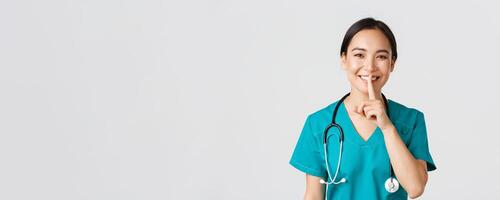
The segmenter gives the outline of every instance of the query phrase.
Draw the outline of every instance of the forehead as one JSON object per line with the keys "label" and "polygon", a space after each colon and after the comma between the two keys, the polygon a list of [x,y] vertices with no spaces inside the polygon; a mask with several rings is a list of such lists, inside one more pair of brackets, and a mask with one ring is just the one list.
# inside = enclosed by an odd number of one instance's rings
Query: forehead
{"label": "forehead", "polygon": [[390,52],[391,52],[390,43],[386,36],[385,36],[381,30],[377,29],[365,29],[361,31],[360,31],[354,35],[348,47],[349,51],[350,50],[357,47],[358,48],[363,48],[369,51],[371,50],[374,51],[382,49],[384,49]]}

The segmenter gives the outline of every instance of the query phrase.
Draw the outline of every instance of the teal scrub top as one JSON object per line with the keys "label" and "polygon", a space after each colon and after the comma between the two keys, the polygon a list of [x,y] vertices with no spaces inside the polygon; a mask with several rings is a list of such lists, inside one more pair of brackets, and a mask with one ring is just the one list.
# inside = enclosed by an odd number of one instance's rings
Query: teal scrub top
{"label": "teal scrub top", "polygon": [[[384,185],[385,181],[390,177],[390,162],[382,132],[378,126],[366,142],[357,132],[342,102],[338,110],[336,121],[342,128],[344,133],[344,142],[340,167],[336,182],[343,178],[348,181],[337,185],[331,184],[328,188],[328,199],[348,199],[352,200],[359,199],[408,199],[407,193],[401,185],[396,193],[387,192]],[[328,182],[324,158],[323,141],[324,130],[331,123],[332,113],[338,101],[308,116],[289,163],[294,167],[307,174],[322,178]],[[394,101],[388,99],[389,116],[400,136],[414,157],[427,162],[428,171],[434,171],[436,167],[429,151],[426,127],[423,113],[413,108],[409,108]],[[339,153],[339,147],[338,130],[334,127],[329,130],[328,137],[328,155],[329,169],[333,178],[337,165]]]}

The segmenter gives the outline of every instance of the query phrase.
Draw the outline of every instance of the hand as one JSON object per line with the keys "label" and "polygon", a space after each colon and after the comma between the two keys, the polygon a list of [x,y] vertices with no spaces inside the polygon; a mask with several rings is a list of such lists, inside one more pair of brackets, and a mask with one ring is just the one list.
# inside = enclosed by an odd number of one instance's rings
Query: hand
{"label": "hand", "polygon": [[384,129],[389,127],[393,125],[386,113],[385,108],[385,102],[376,98],[375,93],[372,82],[372,77],[373,76],[369,75],[369,79],[367,80],[368,86],[368,90],[369,100],[363,102],[354,109],[355,112],[370,120],[374,121],[380,129]]}

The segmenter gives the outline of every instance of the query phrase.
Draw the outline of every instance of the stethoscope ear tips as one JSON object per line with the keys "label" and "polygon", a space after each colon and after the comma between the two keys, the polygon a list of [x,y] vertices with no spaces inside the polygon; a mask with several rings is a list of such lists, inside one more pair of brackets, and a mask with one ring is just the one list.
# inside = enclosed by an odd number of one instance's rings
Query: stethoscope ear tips
{"label": "stethoscope ear tips", "polygon": [[337,182],[333,181],[331,182],[327,182],[322,179],[320,179],[320,183],[323,184],[327,184],[327,185],[331,184],[335,184],[335,185],[343,183],[347,182],[346,181],[345,177],[344,179],[343,177],[341,180]]}

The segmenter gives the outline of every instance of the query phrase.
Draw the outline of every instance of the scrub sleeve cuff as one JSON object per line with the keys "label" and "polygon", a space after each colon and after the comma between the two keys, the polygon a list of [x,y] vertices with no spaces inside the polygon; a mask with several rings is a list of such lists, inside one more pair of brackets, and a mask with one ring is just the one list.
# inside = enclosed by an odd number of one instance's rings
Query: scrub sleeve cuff
{"label": "scrub sleeve cuff", "polygon": [[315,176],[318,177],[325,179],[326,177],[326,173],[322,172],[321,171],[307,166],[293,159],[291,159],[289,163],[291,165],[300,171],[301,171],[309,175]]}

